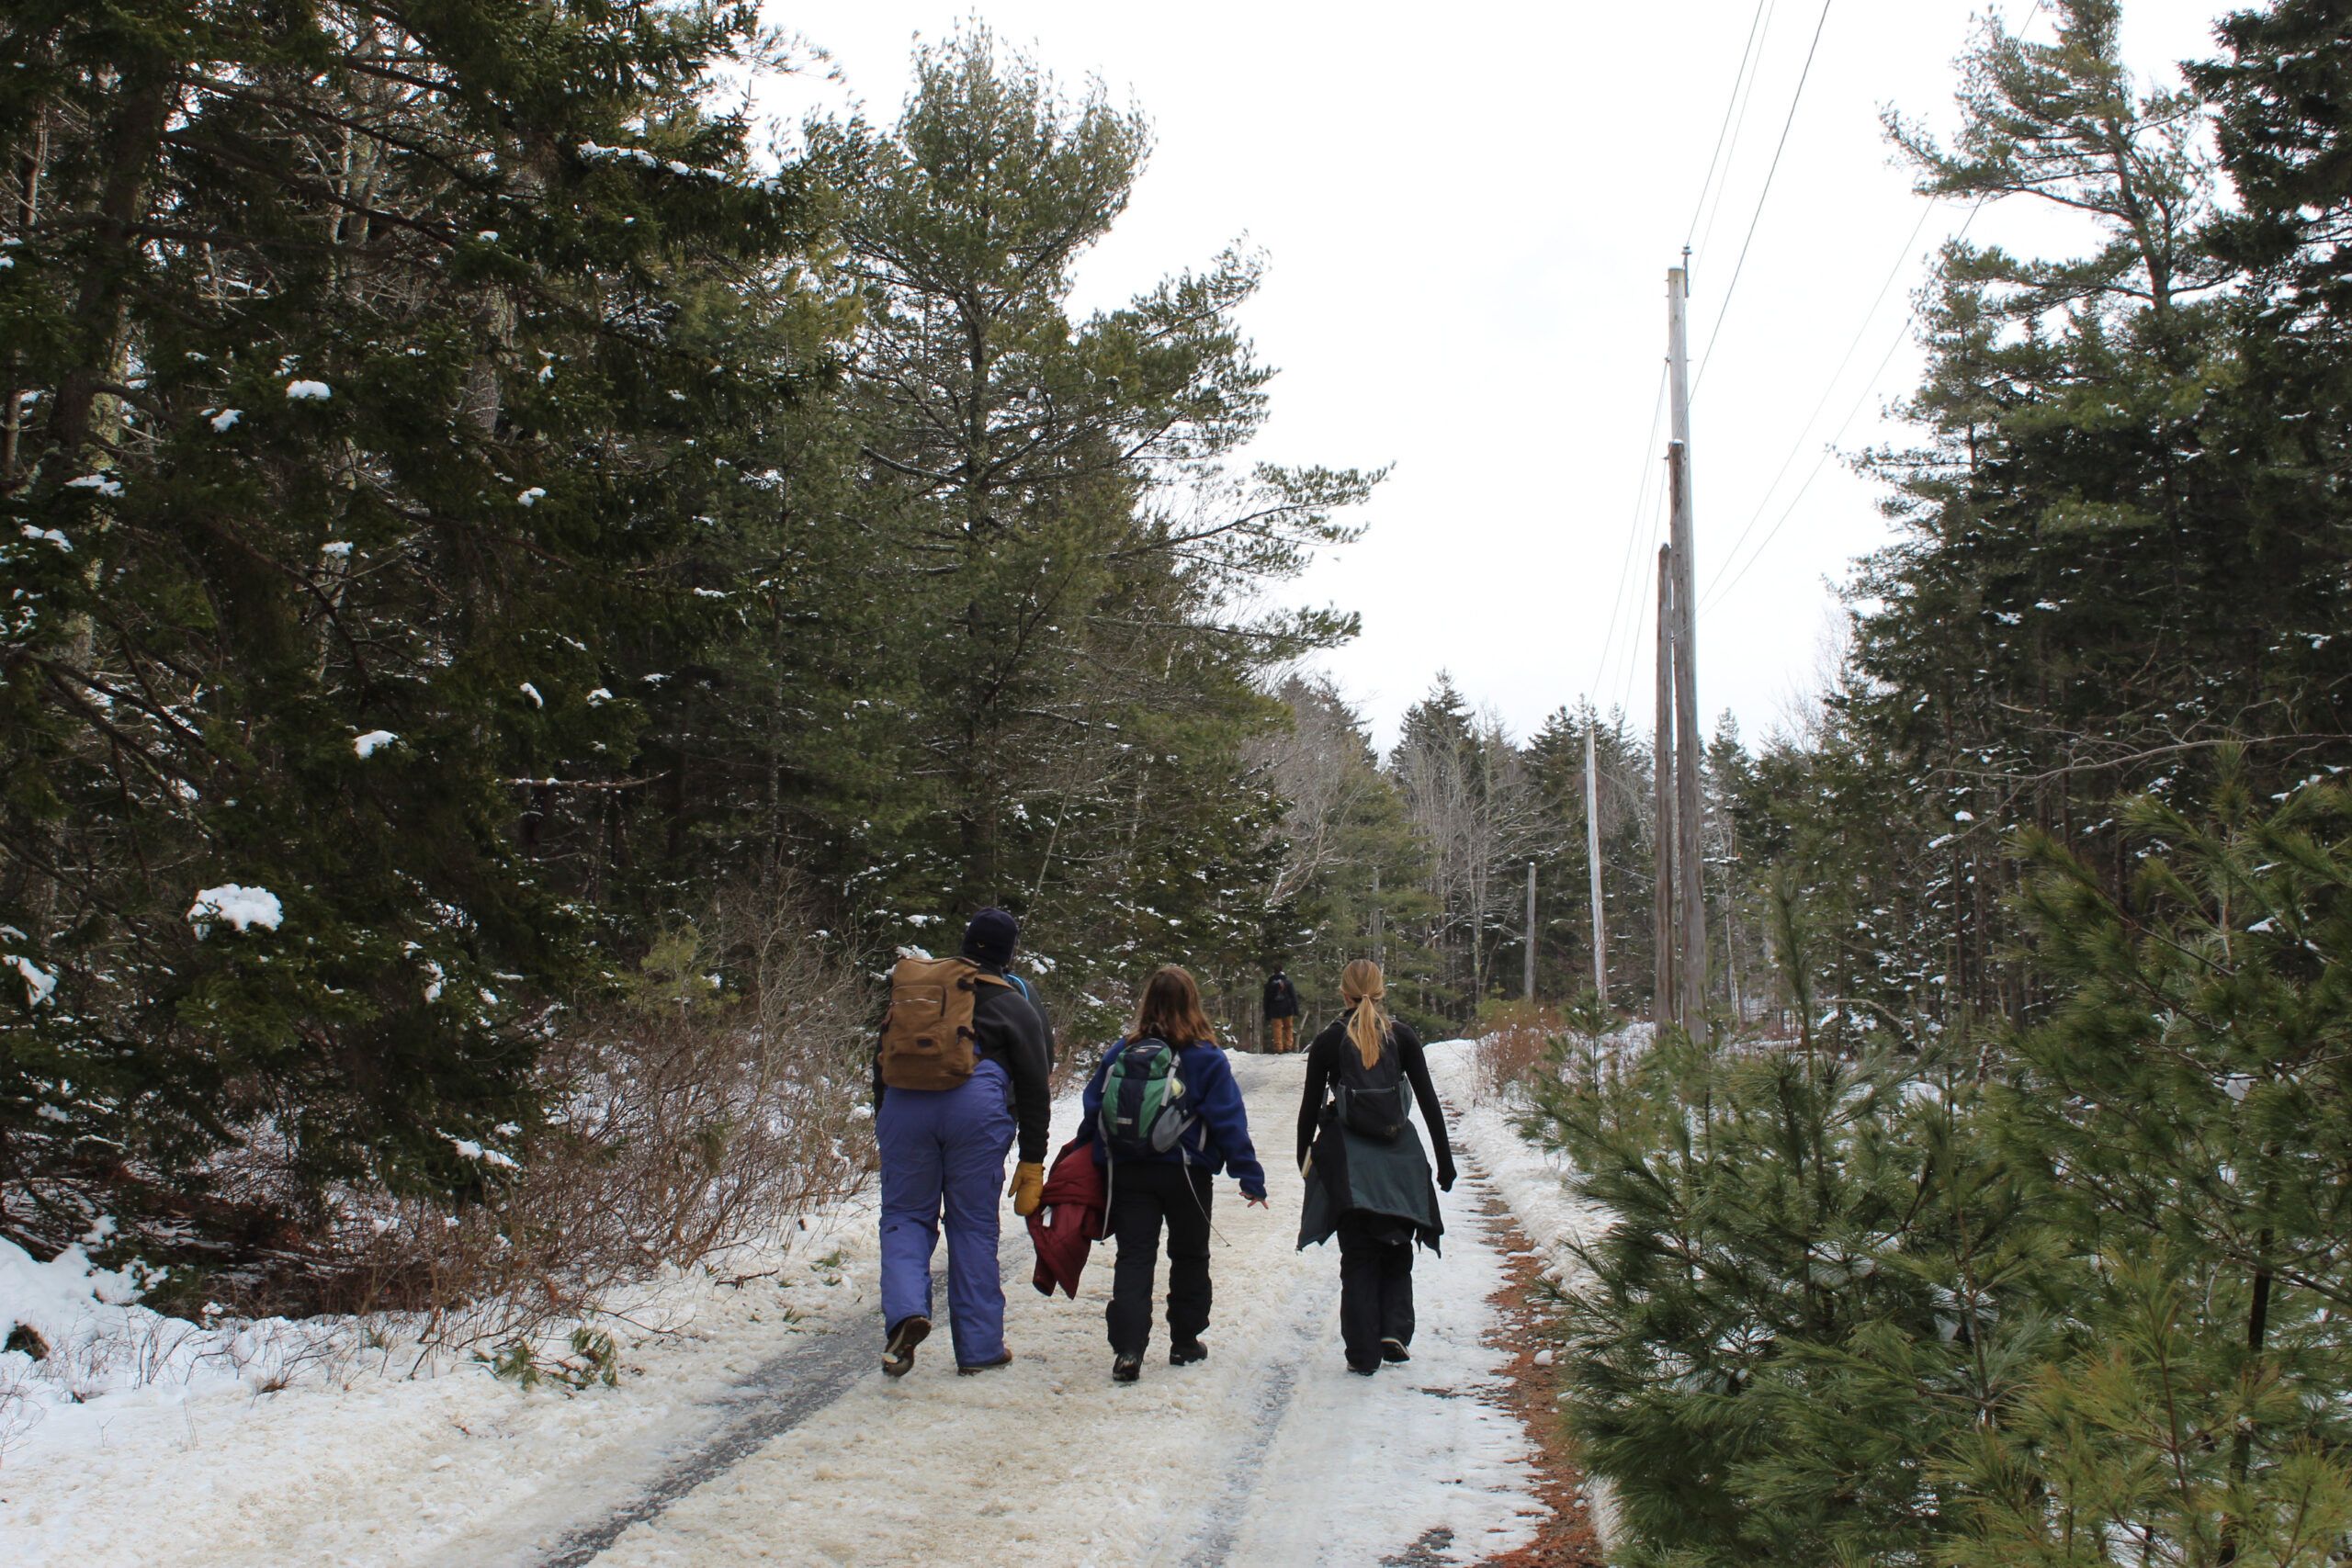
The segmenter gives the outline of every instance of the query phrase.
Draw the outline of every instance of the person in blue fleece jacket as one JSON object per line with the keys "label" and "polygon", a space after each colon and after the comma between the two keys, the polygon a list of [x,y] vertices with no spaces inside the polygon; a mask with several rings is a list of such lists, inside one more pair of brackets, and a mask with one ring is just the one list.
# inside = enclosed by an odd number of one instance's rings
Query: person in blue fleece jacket
{"label": "person in blue fleece jacket", "polygon": [[[1084,1112],[1094,1132],[1096,1160],[1108,1166],[1107,1230],[1117,1243],[1113,1293],[1106,1314],[1115,1382],[1135,1382],[1150,1337],[1151,1293],[1162,1224],[1167,1227],[1170,1274],[1167,1308],[1172,1367],[1204,1360],[1212,1299],[1210,1263],[1212,1178],[1219,1169],[1231,1173],[1250,1206],[1266,1206],[1265,1173],[1254,1152],[1242,1095],[1225,1054],[1215,1043],[1195,982],[1183,968],[1168,964],[1150,976],[1129,1031],[1106,1051],[1083,1093]],[[1104,1095],[1114,1066],[1130,1049],[1148,1041],[1173,1045],[1175,1075],[1183,1088],[1176,1110],[1192,1120],[1165,1151],[1115,1147],[1104,1133]]]}

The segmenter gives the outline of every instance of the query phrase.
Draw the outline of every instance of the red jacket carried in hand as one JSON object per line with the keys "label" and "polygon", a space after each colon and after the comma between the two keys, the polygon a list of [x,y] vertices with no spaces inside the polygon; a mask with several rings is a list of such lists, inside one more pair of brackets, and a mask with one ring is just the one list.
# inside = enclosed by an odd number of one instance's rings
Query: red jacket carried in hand
{"label": "red jacket carried in hand", "polygon": [[1050,1296],[1057,1284],[1073,1299],[1091,1243],[1103,1236],[1106,1202],[1104,1170],[1092,1157],[1092,1132],[1090,1126],[1061,1149],[1049,1171],[1038,1207],[1026,1220],[1037,1258],[1032,1280],[1039,1292]]}

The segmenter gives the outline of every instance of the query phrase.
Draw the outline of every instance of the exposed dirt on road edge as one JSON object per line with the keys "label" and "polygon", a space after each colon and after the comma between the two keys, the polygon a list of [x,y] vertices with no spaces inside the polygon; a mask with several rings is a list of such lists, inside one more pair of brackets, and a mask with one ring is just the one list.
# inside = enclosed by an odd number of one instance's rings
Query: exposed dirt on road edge
{"label": "exposed dirt on road edge", "polygon": [[1481,1560],[1487,1568],[1605,1568],[1606,1558],[1589,1517],[1582,1473],[1574,1464],[1558,1411],[1556,1368],[1535,1358],[1556,1343],[1545,1331],[1551,1320],[1546,1286],[1536,1267],[1537,1258],[1505,1203],[1490,1195],[1485,1210],[1494,1243],[1502,1255],[1509,1282],[1491,1298],[1500,1322],[1488,1342],[1510,1356],[1509,1391],[1497,1393],[1517,1414],[1535,1447],[1536,1498],[1546,1512],[1532,1539],[1518,1549]]}

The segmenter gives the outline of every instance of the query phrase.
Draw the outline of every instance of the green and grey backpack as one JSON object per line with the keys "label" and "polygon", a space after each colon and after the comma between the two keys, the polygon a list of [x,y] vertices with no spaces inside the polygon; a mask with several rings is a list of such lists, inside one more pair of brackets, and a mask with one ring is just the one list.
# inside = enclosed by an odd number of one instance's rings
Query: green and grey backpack
{"label": "green and grey backpack", "polygon": [[1179,1070],[1179,1052],[1166,1042],[1149,1037],[1126,1042],[1112,1059],[1105,1077],[1101,1111],[1101,1128],[1107,1149],[1115,1156],[1133,1158],[1165,1154],[1173,1148],[1194,1119],[1184,1100],[1186,1090]]}

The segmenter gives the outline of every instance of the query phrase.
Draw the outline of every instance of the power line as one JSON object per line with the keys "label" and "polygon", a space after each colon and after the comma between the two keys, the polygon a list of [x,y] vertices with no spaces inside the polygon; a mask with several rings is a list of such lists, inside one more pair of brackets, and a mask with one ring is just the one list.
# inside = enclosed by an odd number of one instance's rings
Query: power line
{"label": "power line", "polygon": [[[1713,598],[1729,593],[1770,545],[1826,464],[1860,407],[1883,376],[1896,350],[1902,345],[1917,316],[1916,309],[1905,313],[1895,338],[1811,470],[1781,515],[1734,575],[1708,597]],[[1989,193],[1978,200],[1951,238],[1955,241],[1963,237],[1990,198]]]}
{"label": "power line", "polygon": [[1729,594],[1760,557],[1792,516],[1834,452],[1838,442],[1885,371],[1894,354],[1907,338],[1913,317],[1906,314],[1882,360],[1794,496],[1742,566],[1722,585],[1721,594]]}
{"label": "power line", "polygon": [[[1804,446],[1804,439],[1829,401],[1891,288],[1914,253],[1915,244],[1937,205],[1932,200],[1923,205],[1918,220],[1905,239],[1814,408],[1800,427],[1798,435],[1761,495],[1752,515],[1721,558],[1726,564],[1735,559],[1769,507],[1770,499]],[[1702,609],[1712,599],[1714,583],[1712,580],[1700,597]],[[1723,569],[1719,567],[1713,576],[1719,581]]]}
{"label": "power line", "polygon": [[[1630,702],[1630,692],[1640,665],[1639,655],[1643,642],[1643,621],[1637,620],[1625,648],[1623,682],[1619,707],[1623,710]],[[1635,604],[1646,604],[1651,597],[1650,591],[1656,580],[1657,550],[1645,551],[1645,565],[1637,591]],[[1649,532],[1648,539],[1653,545],[1659,542],[1669,498],[1662,486],[1657,494],[1657,517]]]}
{"label": "power line", "polygon": [[[1742,88],[1749,80],[1748,64],[1771,0],[1758,0],[1751,19],[1751,26],[1726,103],[1724,115],[1686,235],[1685,245],[1687,250],[1696,233],[1701,215],[1706,207],[1708,193],[1732,127],[1734,112],[1744,101]],[[1725,174],[1727,183],[1729,171],[1726,165]],[[1744,113],[1739,117],[1744,125]]]}
{"label": "power line", "polygon": [[[1718,135],[1686,232],[1686,250],[1704,212],[1712,231],[1713,214],[1707,200],[1713,188],[1719,211],[1724,187],[1716,186],[1714,177],[1728,142],[1735,158],[1757,73],[1749,70],[1751,60],[1760,65],[1756,50],[1776,0],[1757,0],[1749,30],[1731,85]],[[1641,449],[1644,467],[1627,531],[1627,547],[1611,601],[1611,615],[1594,676],[1595,694],[1605,689],[1617,644],[1618,626],[1624,612],[1633,559],[1642,539],[1641,523],[1656,475],[1650,457],[1655,449],[1665,404],[1667,367],[1661,363],[1650,431]],[[1638,625],[1632,635],[1633,645],[1639,646]],[[1729,165],[1723,165],[1727,186]]]}
{"label": "power line", "polygon": [[1612,601],[1612,614],[1595,675],[1596,689],[1603,679],[1610,664],[1628,574],[1651,479],[1648,456],[1655,447],[1663,414],[1667,371],[1662,362],[1650,429],[1641,449],[1643,467],[1632,515],[1628,522],[1628,549]]}
{"label": "power line", "polygon": [[[1617,682],[1621,692],[1616,706],[1622,710],[1630,710],[1631,692],[1645,661],[1642,656],[1645,647],[1655,645],[1655,617],[1645,616],[1641,625],[1634,628],[1634,637],[1627,643],[1622,675]],[[1653,598],[1657,569],[1657,551],[1654,548],[1644,551],[1644,565],[1637,585],[1638,602],[1646,604]]]}
{"label": "power line", "polygon": [[[1640,612],[1651,576],[1652,568],[1645,553],[1642,575],[1629,583],[1634,592],[1631,599],[1621,597],[1618,607],[1620,611],[1630,604],[1634,613],[1634,618],[1627,624],[1626,639],[1621,646],[1620,664],[1629,671],[1634,666],[1646,624]],[[1637,551],[1646,544],[1655,544],[1657,537],[1656,525],[1644,531],[1638,514],[1628,544]],[[1650,511],[1652,491],[1645,488],[1642,511]],[[1653,461],[1652,472],[1663,470],[1663,460]],[[1656,492],[1658,505],[1662,508],[1664,496],[1662,490]],[[1609,683],[1605,674],[1602,682],[1604,688]]]}
{"label": "power line", "polygon": [[[1778,0],[1758,0],[1727,96],[1724,113],[1686,233],[1686,253],[1704,214],[1709,234],[1727,187],[1730,167],[1723,159],[1728,145],[1734,162],[1761,64],[1757,44],[1769,31],[1769,19]],[[1633,559],[1644,536],[1640,525],[1656,476],[1649,459],[1655,450],[1666,389],[1666,367],[1661,366],[1650,432],[1642,447],[1644,469],[1628,527],[1626,550],[1611,601],[1611,615],[1594,676],[1596,694],[1606,689],[1617,644],[1618,628],[1624,611]],[[1629,682],[1641,638],[1637,618],[1623,659]],[[1725,175],[1723,185],[1716,185],[1715,175],[1720,166]],[[1642,587],[1645,588],[1651,569],[1645,566]],[[1712,209],[1708,201],[1711,189],[1715,198]]]}
{"label": "power line", "polygon": [[[1625,548],[1628,552],[1628,564],[1633,561],[1633,554],[1645,541],[1656,541],[1656,525],[1645,531],[1641,527],[1644,515],[1651,510],[1651,496],[1657,495],[1662,504],[1666,491],[1651,491],[1651,484],[1666,468],[1653,450],[1642,470],[1642,493],[1635,497],[1632,525],[1625,536]],[[1618,581],[1618,598],[1609,613],[1609,621],[1613,626],[1630,604],[1635,617],[1626,625],[1623,659],[1630,660],[1642,639],[1642,584],[1625,578]],[[1601,690],[1609,686],[1609,674],[1601,671]],[[1627,587],[1633,588],[1633,597],[1624,597]]]}
{"label": "power line", "polygon": [[[1630,694],[1634,671],[1639,667],[1643,627],[1637,625],[1633,630],[1633,638],[1629,644],[1622,666],[1624,672],[1622,680],[1613,680],[1611,683],[1620,686],[1620,695],[1613,706],[1618,711],[1624,711],[1630,703]],[[1655,551],[1645,551],[1644,556],[1645,563],[1639,584],[1642,596],[1646,598],[1656,572]]]}
{"label": "power line", "polygon": [[1739,99],[1722,178],[1718,181],[1697,237],[1696,253],[1712,257],[1712,236],[1727,196],[1745,133],[1746,123],[1761,77],[1762,50],[1769,45],[1770,30],[1777,10],[1777,0],[1766,0],[1756,62],[1748,72]]}
{"label": "power line", "polygon": [[1748,225],[1733,275],[1716,315],[1691,392],[1695,395],[1712,361],[1712,350],[1725,322],[1767,201],[1815,57],[1832,0],[1825,0],[1775,150]]}
{"label": "power line", "polygon": [[[1901,329],[1837,431],[1785,509],[1750,555],[1726,582],[1722,577],[1769,504],[1770,497],[1804,442],[1804,433],[1810,430],[1866,331],[1904,259],[1898,254],[1894,269],[1883,285],[1815,408],[1744,530],[1723,558],[1724,563],[1700,598],[1702,608],[1731,592],[1785,525],[1823,468],[1871,390],[1876,387],[1917,316],[1917,306],[1905,312]],[[1963,238],[1994,195],[1989,191],[1980,196],[1962,222],[1946,242],[1947,245]],[[2045,7],[2048,0],[2032,0],[2022,17],[2010,30],[2020,40]],[[1929,202],[1905,244],[1905,254],[1908,254],[1935,203]]]}

